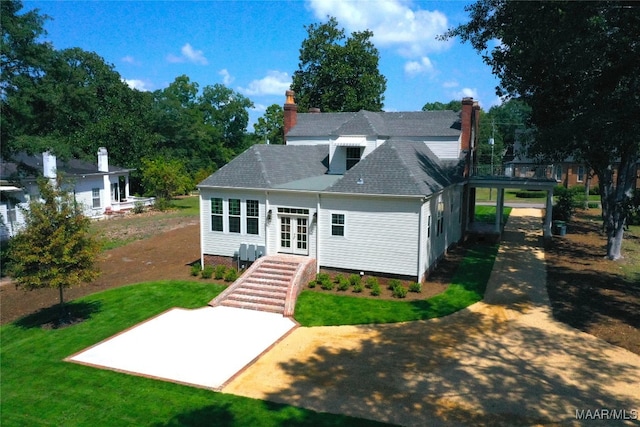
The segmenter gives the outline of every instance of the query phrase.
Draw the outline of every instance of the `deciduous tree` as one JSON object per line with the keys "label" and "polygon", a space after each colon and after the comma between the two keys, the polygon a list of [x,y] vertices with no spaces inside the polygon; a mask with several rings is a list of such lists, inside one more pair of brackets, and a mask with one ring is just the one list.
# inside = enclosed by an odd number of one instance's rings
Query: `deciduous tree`
{"label": "deciduous tree", "polygon": [[327,23],[305,26],[308,34],[300,49],[299,68],[294,74],[292,88],[296,93],[296,99],[300,110],[305,111],[315,106],[325,112],[338,112],[366,110],[379,111],[383,108],[384,94],[386,87],[386,79],[378,70],[379,54],[377,49],[370,40],[373,36],[372,31],[353,32],[350,37],[345,36],[344,30],[338,27],[338,21],[331,16]]}
{"label": "deciduous tree", "polygon": [[284,144],[284,112],[282,106],[274,104],[266,108],[265,114],[262,117],[258,118],[257,122],[254,126],[255,134],[260,138],[261,142],[267,142],[271,144]]}
{"label": "deciduous tree", "polygon": [[636,176],[637,163],[640,157],[640,123],[637,119],[640,103],[640,5],[631,1],[603,1],[581,2],[565,1],[543,2],[524,2],[501,0],[480,0],[466,8],[470,15],[470,21],[448,31],[445,37],[460,36],[463,41],[469,41],[476,50],[482,53],[485,61],[500,79],[498,94],[519,97],[531,107],[531,122],[537,129],[528,153],[545,155],[549,160],[561,160],[571,155],[586,162],[598,176],[607,241],[607,258],[620,259],[624,224]]}
{"label": "deciduous tree", "polygon": [[10,267],[8,272],[18,286],[30,290],[49,287],[58,289],[61,309],[61,321],[64,321],[64,289],[82,284],[96,278],[99,273],[94,264],[100,249],[100,244],[90,232],[90,220],[82,214],[82,210],[75,201],[72,194],[64,189],[63,179],[60,175],[54,184],[44,179],[39,181],[38,186],[41,199],[33,199],[25,213],[25,226],[11,241],[9,252]]}

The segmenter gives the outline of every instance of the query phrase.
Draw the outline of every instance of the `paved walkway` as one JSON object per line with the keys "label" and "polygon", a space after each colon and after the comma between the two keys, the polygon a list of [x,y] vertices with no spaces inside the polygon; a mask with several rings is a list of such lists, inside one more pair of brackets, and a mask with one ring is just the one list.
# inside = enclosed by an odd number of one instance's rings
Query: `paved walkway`
{"label": "paved walkway", "polygon": [[[638,425],[628,418],[637,417],[640,410],[640,356],[605,342],[555,321],[552,317],[546,289],[546,270],[540,238],[541,211],[537,209],[512,209],[484,301],[445,318],[399,324],[298,328],[223,388],[223,392],[404,425],[424,426],[455,425]],[[590,420],[576,420],[576,411],[583,416],[592,416]],[[611,420],[611,413],[602,409],[627,420]]]}

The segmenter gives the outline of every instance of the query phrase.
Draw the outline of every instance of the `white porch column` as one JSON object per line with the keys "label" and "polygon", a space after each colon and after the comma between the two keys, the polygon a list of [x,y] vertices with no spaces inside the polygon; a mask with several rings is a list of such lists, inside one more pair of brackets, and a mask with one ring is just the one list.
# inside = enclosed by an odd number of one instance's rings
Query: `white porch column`
{"label": "white porch column", "polygon": [[499,188],[501,189],[497,189],[496,211],[495,228],[495,232],[500,233],[501,231],[501,227],[503,215],[503,207],[504,201],[503,203],[504,189]]}
{"label": "white porch column", "polygon": [[127,175],[125,175],[125,199],[127,199],[127,201],[130,197],[130,191],[129,176]]}
{"label": "white porch column", "polygon": [[543,236],[546,238],[550,238],[551,236],[552,208],[553,210],[553,187],[552,189],[547,190],[546,211],[543,228]]}

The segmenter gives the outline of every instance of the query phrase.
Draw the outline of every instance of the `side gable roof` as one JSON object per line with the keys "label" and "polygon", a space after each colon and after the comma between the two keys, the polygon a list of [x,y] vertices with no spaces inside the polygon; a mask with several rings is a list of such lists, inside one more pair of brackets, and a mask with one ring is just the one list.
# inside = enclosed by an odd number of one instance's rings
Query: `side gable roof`
{"label": "side gable roof", "polygon": [[199,186],[208,186],[265,189],[308,178],[326,174],[328,170],[328,145],[291,146],[279,145],[255,145],[237,157],[200,183]]}
{"label": "side gable roof", "polygon": [[411,137],[415,138],[438,137],[458,137],[461,133],[461,125],[460,114],[452,111],[391,112],[372,112],[363,110],[357,113],[306,113],[297,115],[297,124],[288,132],[287,137],[310,137],[360,135],[387,137]]}
{"label": "side gable roof", "polygon": [[[5,179],[28,178],[35,178],[43,174],[43,161],[42,154],[29,155],[25,151],[15,155],[9,160],[2,159],[2,165],[0,169],[0,178]],[[106,173],[98,170],[97,162],[93,163],[77,159],[64,160],[56,159],[56,170],[70,176],[98,175]],[[125,168],[117,166],[109,165],[109,173],[126,173],[135,169]]]}
{"label": "side gable roof", "polygon": [[454,176],[454,170],[444,167],[425,143],[390,140],[379,147],[344,174],[342,178],[326,191],[330,192],[364,194],[427,196],[442,190],[460,180]]}

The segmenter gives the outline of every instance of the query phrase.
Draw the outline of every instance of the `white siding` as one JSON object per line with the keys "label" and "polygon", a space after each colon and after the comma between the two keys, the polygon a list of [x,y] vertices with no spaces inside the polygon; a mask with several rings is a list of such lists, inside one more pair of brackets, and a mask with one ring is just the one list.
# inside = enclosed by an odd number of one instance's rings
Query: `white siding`
{"label": "white siding", "polygon": [[[110,206],[110,188],[104,188],[104,178],[101,176],[93,176],[78,180],[74,188],[75,194],[75,200],[83,206],[84,214],[90,217],[98,217],[103,215],[107,206]],[[92,188],[100,188],[101,207],[93,208]]]}
{"label": "white siding", "polygon": [[[265,202],[265,193],[260,191],[242,190],[203,189],[200,192],[201,247],[203,254],[226,256],[233,257],[238,250],[241,244],[265,245],[265,223],[266,219]],[[246,200],[259,200],[258,235],[247,234],[246,225]],[[241,199],[241,218],[240,223],[241,233],[230,233],[228,217],[229,210],[228,199]],[[211,198],[223,198],[223,231],[212,231],[211,222]]]}
{"label": "white siding", "polygon": [[[462,236],[462,224],[460,220],[460,216],[463,186],[455,186],[447,189],[443,192],[428,199],[423,205],[421,210],[423,217],[423,223],[421,229],[422,237],[422,259],[420,265],[421,274],[428,270],[445,252],[449,247],[460,240]],[[438,202],[441,196],[444,206],[443,221],[444,219],[443,231],[439,232],[437,224],[438,212]],[[427,226],[430,219],[430,228]]]}
{"label": "white siding", "polygon": [[434,154],[441,159],[459,159],[460,153],[460,141],[458,137],[453,139],[432,139],[424,141]]}
{"label": "white siding", "polygon": [[328,144],[329,140],[327,136],[321,137],[286,137],[286,145],[313,145]]}
{"label": "white siding", "polygon": [[[319,263],[325,267],[416,276],[418,267],[418,236],[420,203],[418,199],[360,197],[354,196],[350,197],[329,195],[323,195],[321,201],[321,212],[319,216],[319,227],[322,245]],[[345,236],[331,236],[331,213],[345,214]]]}

